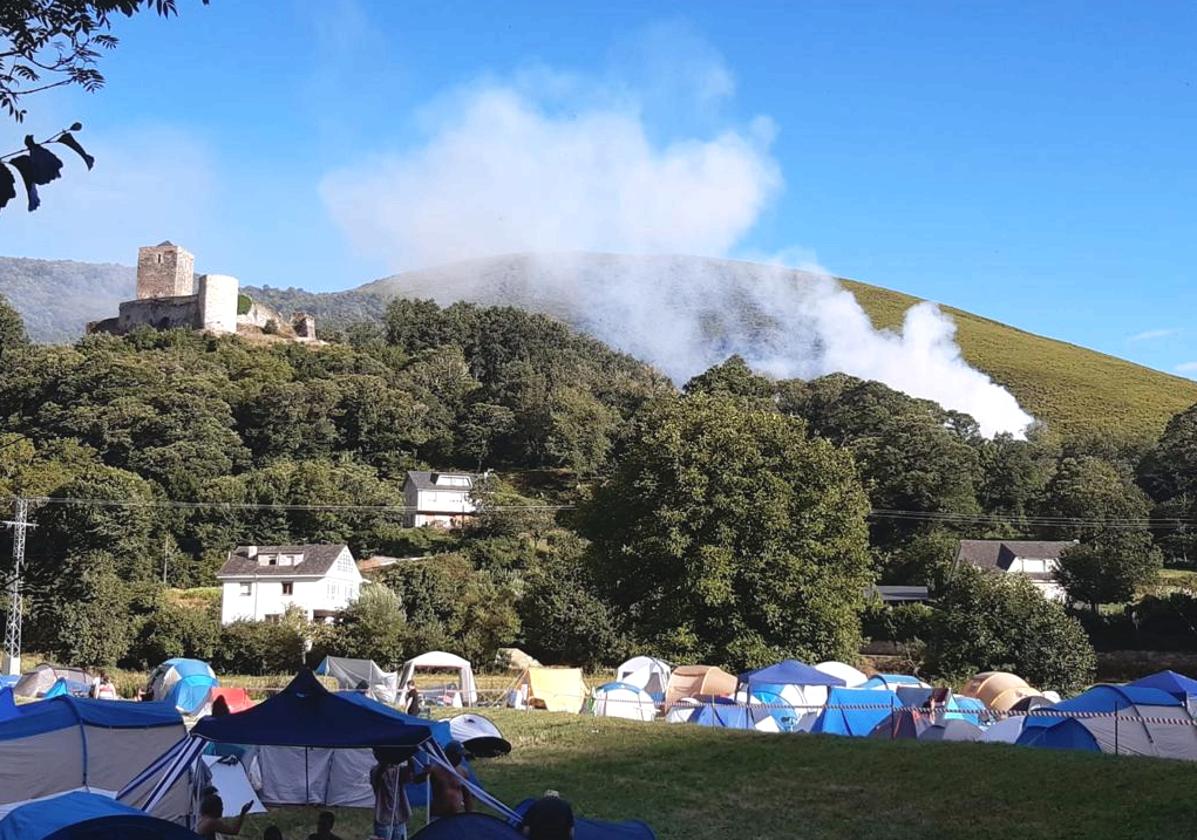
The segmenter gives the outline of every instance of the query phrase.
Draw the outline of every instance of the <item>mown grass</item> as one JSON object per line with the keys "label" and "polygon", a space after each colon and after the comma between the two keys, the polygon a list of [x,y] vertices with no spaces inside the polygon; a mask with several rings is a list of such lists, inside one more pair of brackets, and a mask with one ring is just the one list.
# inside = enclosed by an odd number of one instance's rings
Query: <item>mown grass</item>
{"label": "mown grass", "polygon": [[[491,715],[514,746],[510,757],[477,762],[478,775],[489,790],[510,805],[552,787],[571,800],[580,814],[602,819],[641,818],[664,840],[723,840],[728,837],[777,838],[920,838],[924,836],[986,838],[1146,838],[1187,836],[1197,822],[1197,764],[981,744],[939,744],[719,731],[692,726],[601,720],[561,714],[497,711]],[[286,809],[252,819],[245,836],[257,838],[272,821],[292,840],[313,830],[317,809]],[[370,816],[367,810],[340,809],[338,831],[344,838],[368,837]]]}
{"label": "mown grass", "polygon": [[[1011,391],[1025,409],[1067,437],[1109,436],[1123,442],[1155,440],[1171,416],[1197,402],[1197,382],[1154,370],[1092,350],[1034,334],[948,306],[941,308],[956,321],[958,339],[965,359]],[[901,293],[845,279],[844,285],[850,289],[878,327],[889,328],[900,326],[905,311],[919,299]]]}

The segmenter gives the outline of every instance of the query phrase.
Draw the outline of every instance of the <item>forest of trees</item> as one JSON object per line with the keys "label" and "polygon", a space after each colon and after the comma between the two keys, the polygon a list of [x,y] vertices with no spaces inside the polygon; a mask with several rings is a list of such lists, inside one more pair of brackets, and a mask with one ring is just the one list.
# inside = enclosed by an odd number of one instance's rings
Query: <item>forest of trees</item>
{"label": "forest of trees", "polygon": [[[1101,605],[1130,603],[1163,563],[1186,566],[1195,556],[1192,522],[1197,516],[1197,406],[1173,419],[1156,447],[1140,451],[1057,437],[1049,428],[1032,428],[1026,439],[982,438],[973,419],[871,382],[837,374],[810,381],[776,381],[755,374],[735,356],[677,389],[656,371],[544,316],[511,309],[400,300],[390,304],[382,324],[349,327],[327,346],[263,345],[178,331],[87,337],[71,347],[30,345],[12,308],[0,305],[0,497],[34,497],[28,552],[26,647],[79,664],[152,664],[165,655],[195,654],[226,668],[285,671],[310,646],[392,662],[429,647],[449,647],[483,663],[502,645],[518,644],[546,661],[603,664],[639,650],[739,667],[784,657],[851,658],[861,643],[866,586],[872,582],[930,584],[941,600],[912,622],[932,672],[948,676],[1001,662],[1058,687],[1074,687],[1090,677],[1094,660],[1079,619],[1094,633],[1110,631]],[[346,541],[356,554],[430,555],[426,561],[395,566],[331,628],[306,628],[299,622],[220,629],[213,614],[168,599],[167,588],[206,587],[234,544]],[[1064,561],[1063,583],[1091,615],[1068,616],[1062,607],[951,568],[958,537],[1077,539]],[[477,525],[454,535],[409,528],[386,505],[401,505],[405,470],[427,467],[496,470]],[[984,622],[1019,622],[1052,634],[1053,646],[985,647]],[[518,510],[532,499],[560,510]],[[1172,597],[1168,615],[1190,607]]]}

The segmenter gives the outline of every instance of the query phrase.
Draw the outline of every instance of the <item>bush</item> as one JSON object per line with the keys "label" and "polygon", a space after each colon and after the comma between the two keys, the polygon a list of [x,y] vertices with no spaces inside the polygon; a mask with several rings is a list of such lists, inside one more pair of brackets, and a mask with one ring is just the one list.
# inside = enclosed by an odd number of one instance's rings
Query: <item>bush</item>
{"label": "bush", "polygon": [[871,640],[901,642],[924,641],[930,636],[935,615],[935,610],[926,604],[909,604],[890,606],[877,602],[868,606],[862,616],[862,633]]}
{"label": "bush", "polygon": [[1097,665],[1094,650],[1078,620],[1068,615],[1061,604],[1045,599],[1030,581],[1018,575],[1004,575],[963,566],[955,573],[938,600],[927,643],[927,666],[931,673],[949,681],[962,681],[978,672],[988,670],[1012,671],[1039,688],[1071,692],[1089,685]]}
{"label": "bush", "polygon": [[404,661],[405,644],[407,633],[405,614],[402,603],[394,593],[384,585],[378,583],[363,587],[359,598],[343,611],[338,620],[338,638],[343,656],[373,660],[386,670]]}
{"label": "bush", "polygon": [[305,635],[291,623],[237,621],[224,627],[221,632],[219,646],[211,658],[211,663],[216,672],[252,674],[294,673],[303,667],[305,655]]}
{"label": "bush", "polygon": [[218,619],[211,611],[169,604],[161,604],[152,612],[143,618],[122,664],[126,667],[148,669],[170,658],[185,657],[211,661],[221,641],[221,629]]}

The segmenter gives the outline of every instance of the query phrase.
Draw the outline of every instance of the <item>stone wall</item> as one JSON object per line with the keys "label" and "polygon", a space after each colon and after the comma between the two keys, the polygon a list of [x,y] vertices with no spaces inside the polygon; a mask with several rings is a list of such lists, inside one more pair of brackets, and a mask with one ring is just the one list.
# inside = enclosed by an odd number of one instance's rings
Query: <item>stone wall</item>
{"label": "stone wall", "polygon": [[169,243],[139,248],[137,276],[137,299],[167,298],[192,295],[196,293],[194,278],[194,256],[181,247]]}
{"label": "stone wall", "polygon": [[201,329],[199,297],[195,295],[180,296],[122,302],[119,307],[119,314],[116,320],[116,334],[124,334],[139,326],[147,326],[157,329],[181,328],[194,329]]}
{"label": "stone wall", "polygon": [[238,320],[237,305],[240,282],[233,276],[209,274],[199,278],[199,314],[200,328],[213,334],[236,333]]}

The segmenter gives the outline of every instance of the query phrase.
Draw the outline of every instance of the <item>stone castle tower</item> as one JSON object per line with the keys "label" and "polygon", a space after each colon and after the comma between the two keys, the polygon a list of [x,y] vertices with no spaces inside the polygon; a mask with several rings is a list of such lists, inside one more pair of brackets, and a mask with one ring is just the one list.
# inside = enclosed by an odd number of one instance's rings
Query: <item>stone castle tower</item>
{"label": "stone castle tower", "polygon": [[192,295],[196,293],[194,275],[194,256],[185,249],[167,240],[156,246],[144,246],[139,249],[137,273],[137,298],[141,300]]}

